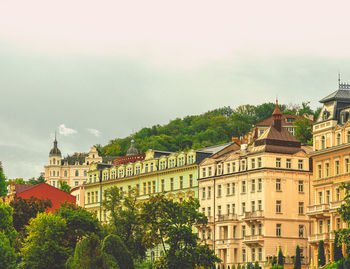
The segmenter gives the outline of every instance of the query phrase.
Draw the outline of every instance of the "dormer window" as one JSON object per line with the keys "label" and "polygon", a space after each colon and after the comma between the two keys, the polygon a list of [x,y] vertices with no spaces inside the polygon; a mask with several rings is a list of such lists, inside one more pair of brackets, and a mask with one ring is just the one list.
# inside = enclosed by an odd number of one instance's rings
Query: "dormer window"
{"label": "dormer window", "polygon": [[291,123],[295,122],[294,121],[294,118],[286,118],[286,122]]}
{"label": "dormer window", "polygon": [[325,136],[322,136],[321,141],[321,149],[324,149],[325,147]]}
{"label": "dormer window", "polygon": [[323,120],[327,120],[329,116],[329,112],[326,110],[324,111],[322,116]]}
{"label": "dormer window", "polygon": [[341,143],[341,135],[339,132],[337,135],[336,141],[337,139],[337,145],[340,145]]}

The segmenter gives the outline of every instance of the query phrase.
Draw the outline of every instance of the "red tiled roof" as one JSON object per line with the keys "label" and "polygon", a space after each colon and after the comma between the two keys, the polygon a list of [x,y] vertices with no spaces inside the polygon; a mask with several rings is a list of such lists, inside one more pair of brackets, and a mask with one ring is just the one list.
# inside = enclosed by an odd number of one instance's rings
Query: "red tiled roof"
{"label": "red tiled roof", "polygon": [[22,193],[22,192],[32,188],[35,186],[29,185],[16,184],[15,186],[15,190],[16,194]]}
{"label": "red tiled roof", "polygon": [[[287,122],[287,118],[290,118],[294,120],[304,119],[305,117],[297,115],[282,115],[281,122],[282,126],[285,125],[293,125],[293,122]],[[272,126],[274,121],[274,120],[273,116],[268,118],[264,120],[263,120],[256,124],[256,126]]]}

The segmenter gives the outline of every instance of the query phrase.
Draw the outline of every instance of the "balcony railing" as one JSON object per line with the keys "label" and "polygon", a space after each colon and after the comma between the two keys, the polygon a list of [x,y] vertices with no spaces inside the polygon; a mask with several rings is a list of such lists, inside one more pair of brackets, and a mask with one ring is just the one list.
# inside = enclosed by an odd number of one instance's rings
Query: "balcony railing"
{"label": "balcony railing", "polygon": [[263,235],[246,235],[243,240],[243,243],[248,244],[262,244],[264,240],[264,239]]}
{"label": "balcony railing", "polygon": [[311,205],[307,207],[307,215],[322,215],[328,213],[330,208],[330,204],[314,204],[316,205]]}
{"label": "balcony railing", "polygon": [[332,201],[330,204],[330,208],[332,211],[336,211],[342,204],[342,201],[340,200],[338,201]]}
{"label": "balcony railing", "polygon": [[228,238],[224,239],[216,239],[215,241],[218,246],[227,245],[229,245],[238,244],[238,243],[237,239],[233,238]]}
{"label": "balcony railing", "polygon": [[332,239],[332,237],[330,233],[321,233],[319,234],[314,234],[309,237],[309,241],[310,243],[314,243],[318,242],[322,240],[324,241],[327,240]]}
{"label": "balcony railing", "polygon": [[224,215],[218,215],[217,217],[217,221],[236,221],[238,220],[238,216],[235,214],[228,214]]}

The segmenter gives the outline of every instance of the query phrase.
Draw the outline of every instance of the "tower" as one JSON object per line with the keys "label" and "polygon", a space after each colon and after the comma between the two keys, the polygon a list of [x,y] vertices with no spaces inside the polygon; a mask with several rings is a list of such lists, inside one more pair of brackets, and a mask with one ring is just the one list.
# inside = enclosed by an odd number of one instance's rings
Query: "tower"
{"label": "tower", "polygon": [[62,156],[61,155],[61,151],[58,149],[57,144],[56,134],[55,134],[54,147],[50,150],[49,157],[49,161],[50,165],[60,165],[61,160]]}

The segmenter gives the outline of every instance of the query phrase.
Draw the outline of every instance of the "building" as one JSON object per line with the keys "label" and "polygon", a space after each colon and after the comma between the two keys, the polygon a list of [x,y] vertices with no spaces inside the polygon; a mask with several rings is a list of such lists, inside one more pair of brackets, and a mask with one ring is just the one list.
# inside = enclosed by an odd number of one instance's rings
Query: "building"
{"label": "building", "polygon": [[59,182],[64,181],[72,188],[83,184],[87,179],[87,173],[89,169],[89,165],[93,163],[111,163],[116,157],[103,157],[99,156],[97,149],[93,146],[88,153],[74,153],[73,155],[62,158],[61,152],[57,146],[57,141],[55,137],[53,148],[50,150],[49,157],[49,164],[45,166],[45,179],[47,183],[54,187],[59,187]]}
{"label": "building", "polygon": [[309,146],[303,146],[286,128],[282,127],[282,115],[277,105],[273,115],[273,125],[269,127],[251,144],[242,144],[240,149],[219,152],[212,156],[203,160],[200,164],[199,190],[200,210],[208,217],[209,223],[204,227],[198,227],[200,238],[209,245],[223,262],[224,267],[258,261],[262,265],[269,264],[280,248],[286,257],[286,262],[291,261],[290,257],[295,255],[295,249],[298,244],[301,248],[302,254],[306,259],[307,253],[307,237],[309,233],[309,221],[306,215],[306,208],[309,204],[309,185],[311,174],[311,167],[309,163],[308,153],[313,149]]}
{"label": "building", "polygon": [[52,207],[47,209],[47,212],[53,212],[60,207],[60,203],[64,202],[75,203],[77,199],[73,196],[50,185],[45,183],[40,184],[31,186],[32,185],[24,185],[16,184],[12,183],[10,186],[10,190],[7,196],[3,197],[3,201],[6,203],[9,203],[17,197],[21,197],[23,199],[29,199],[33,197],[44,200],[50,199],[52,203]]}
{"label": "building", "polygon": [[350,106],[350,84],[339,83],[339,89],[319,101],[323,104],[319,117],[313,126],[313,151],[311,155],[315,169],[313,173],[312,184],[311,204],[308,208],[307,213],[310,218],[313,222],[313,228],[312,233],[309,238],[309,242],[313,250],[313,260],[317,261],[318,244],[320,240],[324,240],[325,253],[327,262],[333,260],[333,250],[334,236],[333,231],[342,228],[347,228],[343,222],[337,211],[341,204],[343,199],[343,193],[339,188],[341,183],[350,182],[350,172],[349,168],[350,152],[350,124],[349,120]]}

